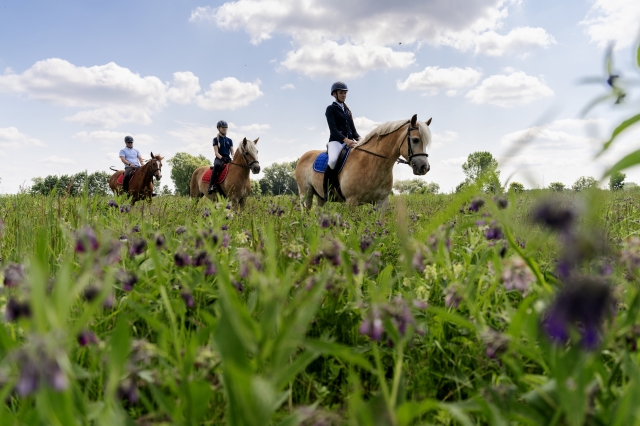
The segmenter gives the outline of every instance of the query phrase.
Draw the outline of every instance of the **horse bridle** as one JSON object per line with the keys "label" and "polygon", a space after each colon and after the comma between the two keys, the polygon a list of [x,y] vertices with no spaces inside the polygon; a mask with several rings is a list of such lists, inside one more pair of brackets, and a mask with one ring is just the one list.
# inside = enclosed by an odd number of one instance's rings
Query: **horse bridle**
{"label": "horse bridle", "polygon": [[[411,144],[411,140],[410,133],[412,130],[416,130],[420,131],[419,127],[412,127],[410,122],[407,129],[407,136],[406,138],[408,146],[408,161],[403,160],[402,158],[398,158],[397,163],[411,165],[414,157],[423,156],[428,157],[428,153],[420,153],[414,154]],[[354,148],[357,149],[380,158],[389,159],[389,158],[373,152],[364,149],[359,147]],[[401,148],[404,143],[405,139],[404,138],[398,149],[400,153]],[[399,157],[402,155],[400,154]]]}
{"label": "horse bridle", "polygon": [[251,169],[252,166],[257,163],[259,164],[259,161],[256,159],[250,162],[247,159],[244,152],[240,152],[247,165],[243,165],[232,161],[229,163],[232,164],[245,168]]}
{"label": "horse bridle", "polygon": [[161,161],[154,158],[148,161],[157,161],[160,165],[159,167],[154,170],[149,171],[145,171],[146,176],[147,175],[150,175],[157,178],[155,175],[156,172],[161,171]]}

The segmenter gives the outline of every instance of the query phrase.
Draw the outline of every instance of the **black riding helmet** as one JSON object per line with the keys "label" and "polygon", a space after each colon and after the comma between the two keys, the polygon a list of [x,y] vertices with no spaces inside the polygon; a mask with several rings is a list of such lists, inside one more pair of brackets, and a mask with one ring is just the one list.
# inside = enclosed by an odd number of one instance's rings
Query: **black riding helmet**
{"label": "black riding helmet", "polygon": [[217,128],[224,127],[224,128],[228,128],[228,125],[226,121],[222,120],[219,120],[217,124]]}
{"label": "black riding helmet", "polygon": [[333,95],[337,90],[341,90],[348,91],[348,89],[347,85],[343,82],[338,81],[331,85],[331,93],[332,97]]}
{"label": "black riding helmet", "polygon": [[134,140],[133,137],[129,136],[126,136],[124,139],[125,143],[129,143],[129,142],[133,143]]}

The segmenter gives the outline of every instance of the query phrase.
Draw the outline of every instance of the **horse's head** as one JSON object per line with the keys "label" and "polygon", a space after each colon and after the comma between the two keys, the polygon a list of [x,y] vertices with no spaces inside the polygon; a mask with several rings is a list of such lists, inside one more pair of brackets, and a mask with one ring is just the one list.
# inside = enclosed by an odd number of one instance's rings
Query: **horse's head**
{"label": "horse's head", "polygon": [[154,156],[154,155],[151,151],[151,159],[149,160],[150,166],[149,164],[150,169],[149,174],[150,174],[158,180],[162,178],[161,170],[162,166],[162,161],[163,157],[160,155]]}
{"label": "horse's head", "polygon": [[401,154],[407,159],[413,170],[414,175],[425,175],[430,169],[426,149],[431,143],[431,134],[429,126],[431,122],[431,118],[424,123],[418,121],[417,114],[414,114],[407,128],[406,142],[407,148]]}
{"label": "horse's head", "polygon": [[246,162],[247,166],[252,172],[254,174],[258,174],[261,168],[258,159],[258,152],[257,145],[259,138],[253,141],[246,138],[245,137],[240,145],[240,152]]}

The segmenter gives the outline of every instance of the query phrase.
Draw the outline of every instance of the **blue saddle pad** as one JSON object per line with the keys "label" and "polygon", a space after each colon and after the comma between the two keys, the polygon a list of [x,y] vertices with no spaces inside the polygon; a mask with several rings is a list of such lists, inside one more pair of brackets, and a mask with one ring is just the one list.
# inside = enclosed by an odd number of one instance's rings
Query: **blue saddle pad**
{"label": "blue saddle pad", "polygon": [[[320,173],[324,173],[326,169],[328,161],[328,154],[325,152],[321,152],[316,158],[313,164],[313,171]],[[350,153],[351,149],[347,149],[346,154],[344,160],[341,164],[337,164],[338,173],[340,173],[346,162]]]}

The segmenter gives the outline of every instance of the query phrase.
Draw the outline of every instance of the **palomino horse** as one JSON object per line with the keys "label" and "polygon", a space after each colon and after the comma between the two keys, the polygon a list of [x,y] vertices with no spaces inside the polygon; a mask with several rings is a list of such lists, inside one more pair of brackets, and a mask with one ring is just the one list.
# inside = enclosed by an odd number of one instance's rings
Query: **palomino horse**
{"label": "palomino horse", "polygon": [[[229,167],[227,175],[224,181],[219,185],[223,195],[229,199],[234,207],[240,206],[240,208],[244,207],[246,199],[251,192],[250,176],[249,171],[255,174],[260,173],[260,165],[258,159],[258,151],[256,146],[259,138],[254,141],[244,138],[239,147],[236,151]],[[202,182],[202,176],[211,168],[207,166],[203,166],[198,168],[193,172],[190,184],[190,196],[193,198],[205,196],[213,201],[217,198],[218,192],[208,195],[208,190],[209,182]]]}
{"label": "palomino horse", "polygon": [[[430,169],[426,148],[431,144],[431,133],[429,127],[431,119],[424,123],[417,120],[417,114],[409,120],[391,121],[379,126],[368,134],[350,153],[347,161],[338,175],[339,184],[344,200],[338,195],[334,198],[353,206],[366,203],[378,204],[384,211],[388,203],[388,197],[392,190],[393,180],[392,170],[396,161],[410,165],[413,169],[414,175],[425,175]],[[323,186],[323,174],[313,171],[313,163],[322,150],[307,151],[299,160],[295,172],[301,200],[307,209],[312,208],[313,196],[317,197],[319,206],[323,206],[326,201]],[[406,161],[400,160],[401,155]]]}
{"label": "palomino horse", "polygon": [[[162,176],[161,171],[163,157],[159,155],[155,156],[151,151],[151,159],[138,169],[132,177],[129,183],[129,193],[132,198],[132,204],[139,200],[146,199],[151,200],[153,192],[153,178],[160,180]],[[124,170],[118,170],[109,178],[109,185],[112,191],[116,194],[121,194],[123,190],[122,185],[118,184],[118,179],[124,172]]]}

